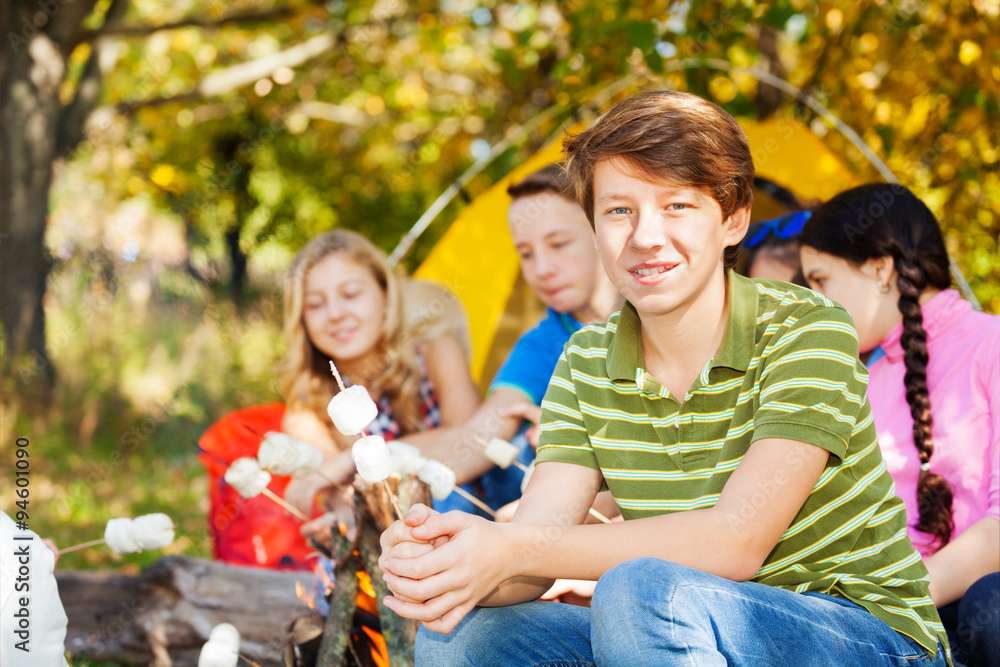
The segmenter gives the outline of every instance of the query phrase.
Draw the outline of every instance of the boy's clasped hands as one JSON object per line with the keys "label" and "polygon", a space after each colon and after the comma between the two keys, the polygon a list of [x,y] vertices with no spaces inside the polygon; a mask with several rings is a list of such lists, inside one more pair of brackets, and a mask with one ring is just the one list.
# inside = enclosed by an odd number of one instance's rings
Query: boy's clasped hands
{"label": "boy's clasped hands", "polygon": [[500,532],[506,525],[494,523],[473,515],[456,511],[441,514],[419,503],[412,507],[402,521],[396,522],[381,535],[382,555],[379,560],[385,582],[393,593],[384,600],[387,607],[400,616],[420,620],[430,630],[445,634],[450,633],[470,610],[502,582],[511,577],[505,567],[514,560],[504,554],[509,541],[501,539]]}

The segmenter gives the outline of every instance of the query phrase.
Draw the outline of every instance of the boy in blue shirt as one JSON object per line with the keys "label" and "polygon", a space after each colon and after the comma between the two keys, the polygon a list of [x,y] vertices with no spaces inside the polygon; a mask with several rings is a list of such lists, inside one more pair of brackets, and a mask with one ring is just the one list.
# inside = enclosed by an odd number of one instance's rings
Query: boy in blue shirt
{"label": "boy in blue shirt", "polygon": [[[573,333],[586,324],[603,322],[621,305],[620,297],[605,274],[596,250],[593,233],[586,215],[575,199],[572,183],[559,164],[552,164],[535,172],[507,190],[513,200],[508,209],[508,224],[512,239],[519,256],[523,278],[547,308],[547,314],[538,325],[521,336],[491,383],[488,396],[471,420],[462,427],[450,430],[431,447],[424,448],[424,455],[442,461],[455,470],[458,485],[481,478],[487,503],[496,508],[520,497],[521,472],[515,468],[499,471],[484,453],[484,443],[495,437],[511,441],[520,430],[524,418],[537,422],[540,415],[540,405],[553,371],[565,344]],[[520,459],[526,463],[534,458],[534,450],[524,445]]]}

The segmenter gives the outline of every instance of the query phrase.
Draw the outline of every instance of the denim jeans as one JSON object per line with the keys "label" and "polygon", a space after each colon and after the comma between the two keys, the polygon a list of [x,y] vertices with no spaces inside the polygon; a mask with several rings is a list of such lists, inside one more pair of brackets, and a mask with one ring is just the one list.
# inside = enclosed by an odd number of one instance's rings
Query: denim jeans
{"label": "denim jeans", "polygon": [[953,651],[956,665],[961,664],[967,667],[994,667],[1000,664],[1000,573],[993,573],[983,577],[974,583],[960,600],[939,609],[940,616],[949,636]]}
{"label": "denim jeans", "polygon": [[591,609],[539,601],[504,607],[476,608],[447,636],[420,628],[416,648],[417,667],[460,666],[615,666],[632,667],[678,665],[697,667],[719,666],[826,665],[833,667],[888,665],[946,665],[945,652],[939,649],[935,656],[858,605],[843,599],[819,593],[800,594],[752,582],[735,582],[656,558],[639,558],[610,569],[598,582]]}

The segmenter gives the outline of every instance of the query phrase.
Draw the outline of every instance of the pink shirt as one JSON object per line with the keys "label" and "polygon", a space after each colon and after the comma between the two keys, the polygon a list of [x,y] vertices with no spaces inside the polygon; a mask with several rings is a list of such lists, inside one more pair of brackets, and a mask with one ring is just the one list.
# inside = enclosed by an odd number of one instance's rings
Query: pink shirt
{"label": "pink shirt", "polygon": [[[986,516],[1000,521],[1000,317],[977,312],[954,290],[948,289],[936,295],[922,307],[929,358],[927,377],[933,422],[932,431],[935,446],[931,461],[931,471],[942,476],[950,485],[954,496],[954,538]],[[911,541],[924,557],[933,553],[933,540],[929,535],[913,528],[919,517],[916,494],[920,465],[912,434],[912,420],[905,396],[903,352],[900,341],[901,324],[890,331],[880,344],[886,355],[871,366],[868,392],[880,443],[888,470],[895,480],[897,493],[905,503]]]}

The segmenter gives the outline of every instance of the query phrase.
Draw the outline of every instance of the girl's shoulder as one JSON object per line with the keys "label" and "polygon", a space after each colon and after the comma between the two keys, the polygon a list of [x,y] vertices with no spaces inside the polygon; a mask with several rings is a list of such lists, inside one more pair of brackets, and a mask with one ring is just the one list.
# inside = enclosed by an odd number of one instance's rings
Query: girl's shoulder
{"label": "girl's shoulder", "polygon": [[1000,316],[974,310],[969,302],[957,299],[952,308],[940,317],[936,317],[924,324],[930,346],[946,349],[950,349],[977,356],[994,357],[1000,353]]}

